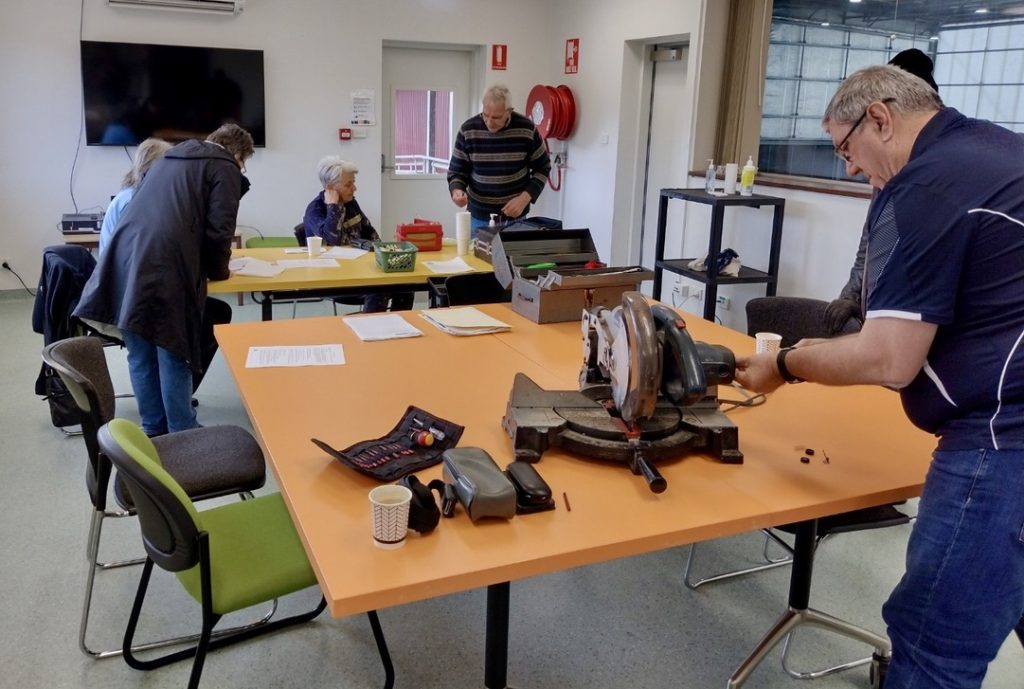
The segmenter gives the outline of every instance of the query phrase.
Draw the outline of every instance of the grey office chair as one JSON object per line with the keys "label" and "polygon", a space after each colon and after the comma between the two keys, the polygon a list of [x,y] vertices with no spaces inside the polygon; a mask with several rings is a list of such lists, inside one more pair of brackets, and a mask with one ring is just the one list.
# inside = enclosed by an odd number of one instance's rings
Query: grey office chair
{"label": "grey office chair", "polygon": [[[81,413],[82,433],[88,456],[86,483],[93,509],[87,543],[88,574],[79,631],[79,646],[83,653],[96,659],[121,655],[122,649],[94,650],[87,643],[88,624],[96,571],[141,564],[143,559],[102,562],[98,559],[103,520],[108,517],[127,517],[136,514],[132,497],[119,476],[114,481],[114,496],[121,509],[108,509],[107,496],[111,470],[110,460],[100,452],[97,439],[98,429],[114,417],[115,399],[101,339],[94,337],[81,336],[60,340],[45,347],[42,352],[42,360],[55,370],[67,387]],[[244,429],[232,426],[210,426],[153,438],[167,471],[178,480],[190,497],[197,500],[235,494],[252,497],[251,491],[264,486],[266,476],[264,456],[255,439]],[[143,650],[182,643],[191,637],[185,637],[141,644],[134,649]],[[255,625],[264,623],[274,614],[272,610]]]}
{"label": "grey office chair", "polygon": [[[783,643],[782,667],[794,679],[815,679],[872,663],[872,679],[880,687],[888,661],[889,641],[883,637],[811,608],[809,604],[813,558],[818,545],[827,538],[842,533],[907,524],[912,519],[889,504],[842,513],[804,522],[783,525],[762,530],[765,535],[761,565],[699,577],[693,574],[697,544],[690,545],[684,573],[684,585],[694,590],[706,584],[748,575],[786,565],[792,565],[787,611],[735,672],[729,683],[730,688],[742,686],[753,670],[778,643]],[[782,346],[791,346],[801,339],[830,337],[823,317],[828,302],[814,299],[791,297],[765,297],[752,299],[747,305],[748,333],[773,332],[782,336]],[[802,625],[813,625],[863,642],[877,649],[873,655],[822,669],[805,671],[790,668],[789,657],[793,630]],[[771,557],[768,550],[771,543],[779,545],[787,554],[781,557]],[[791,534],[794,538],[792,546],[781,534]],[[848,332],[856,332],[856,323],[847,324]]]}

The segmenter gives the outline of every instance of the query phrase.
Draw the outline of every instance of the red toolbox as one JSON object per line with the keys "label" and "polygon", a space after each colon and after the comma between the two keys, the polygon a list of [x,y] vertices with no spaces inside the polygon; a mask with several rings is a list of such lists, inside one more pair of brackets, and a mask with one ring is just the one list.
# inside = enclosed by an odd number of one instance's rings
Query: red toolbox
{"label": "red toolbox", "polygon": [[415,218],[412,223],[398,224],[396,231],[396,241],[407,241],[413,243],[419,251],[440,251],[442,247],[443,228],[439,222]]}

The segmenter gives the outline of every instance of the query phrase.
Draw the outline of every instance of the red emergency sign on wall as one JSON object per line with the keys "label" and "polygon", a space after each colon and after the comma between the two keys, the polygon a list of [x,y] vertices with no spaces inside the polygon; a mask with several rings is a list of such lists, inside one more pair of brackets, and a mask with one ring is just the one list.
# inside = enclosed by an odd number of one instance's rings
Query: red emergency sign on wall
{"label": "red emergency sign on wall", "polygon": [[574,74],[578,73],[579,60],[579,38],[566,39],[565,62],[565,74]]}
{"label": "red emergency sign on wall", "polygon": [[492,44],[492,51],[491,70],[502,71],[507,69],[507,44]]}

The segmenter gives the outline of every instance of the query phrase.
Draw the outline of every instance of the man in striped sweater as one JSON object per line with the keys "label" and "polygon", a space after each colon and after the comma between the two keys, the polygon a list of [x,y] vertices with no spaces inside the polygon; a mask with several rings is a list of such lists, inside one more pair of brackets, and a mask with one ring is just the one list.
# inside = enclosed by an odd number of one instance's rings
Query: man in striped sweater
{"label": "man in striped sweater", "polygon": [[448,183],[453,203],[462,208],[467,207],[472,216],[471,229],[473,237],[480,228],[488,225],[491,214],[498,214],[498,222],[526,216],[531,203],[536,202],[546,183],[551,166],[545,145],[531,121],[508,106],[509,90],[501,84],[489,87],[484,95],[482,112],[463,123],[457,136],[449,166]]}

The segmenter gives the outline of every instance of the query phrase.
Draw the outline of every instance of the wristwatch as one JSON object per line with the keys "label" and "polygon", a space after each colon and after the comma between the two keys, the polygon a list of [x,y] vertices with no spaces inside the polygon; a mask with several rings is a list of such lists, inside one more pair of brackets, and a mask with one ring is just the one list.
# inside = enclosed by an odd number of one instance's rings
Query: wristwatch
{"label": "wristwatch", "polygon": [[792,384],[805,382],[804,379],[794,376],[786,366],[785,361],[787,354],[795,348],[791,347],[787,347],[779,350],[776,357],[776,363],[779,374],[783,378],[785,382]]}

